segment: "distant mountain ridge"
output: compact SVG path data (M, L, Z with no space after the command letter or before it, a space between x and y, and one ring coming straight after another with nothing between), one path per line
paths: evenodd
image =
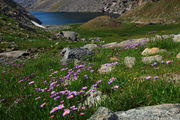
M105 12L121 14L126 13L126 12L135 8L149 1L154 2L159 0L14 0L19 3L26 8L33 10L40 11L52 11L71 12Z

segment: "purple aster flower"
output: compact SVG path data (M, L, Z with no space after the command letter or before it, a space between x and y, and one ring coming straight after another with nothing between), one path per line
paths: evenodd
M159 76L154 76L154 79L159 79Z
M57 100L61 97L59 96L58 96L53 99L56 100Z
M88 75L84 75L84 79L88 79Z
M88 88L86 85L85 87L81 88L84 90Z
M146 79L151 79L151 76L147 76Z
M70 114L70 110L69 109L65 109L62 115L62 116L66 116L66 115Z
M98 84L102 82L102 80L100 80L95 83Z

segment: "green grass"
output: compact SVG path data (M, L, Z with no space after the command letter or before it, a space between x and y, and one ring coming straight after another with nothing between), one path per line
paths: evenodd
M165 103L180 103L180 91L179 86L172 83L167 82L162 79L156 80L142 80L138 77L145 76L161 76L162 74L174 72L179 71L179 60L175 59L175 54L177 54L179 48L179 43L174 44L171 40L166 40L162 41L154 42L147 44L147 46L152 47L158 47L162 48L166 47L169 52L161 54L164 56L164 60L172 60L174 61L171 65L161 64L158 65L159 69L158 71L149 65L142 64L141 59L140 53L144 50L146 46L142 47L138 47L138 49L132 49L124 50L120 48L112 49L98 49L96 52L96 57L89 61L94 70L97 70L101 64L110 63L109 57L117 55L120 59L119 61L121 64L116 67L114 71L108 74L103 75L96 72L92 73L86 71L82 71L77 81L72 82L71 86L57 88L56 91L62 90L66 88L73 91L79 91L84 85L89 87L93 84L98 80L103 80L98 89L102 91L103 93L108 95L108 97L101 105L109 108L114 111L128 110L129 109L142 106L162 104ZM41 54L39 58L29 60L25 62L23 67L13 67L6 65L1 66L1 71L5 71L1 78L1 98L6 100L1 103L1 115L3 115L2 119L16 119L20 120L25 118L28 119L49 119L50 116L49 113L53 106L58 106L57 102L51 99L47 93L39 93L33 90L34 88L45 87L42 82L45 80L48 81L52 81L48 76L51 72L58 71L57 76L66 74L67 73L59 70L63 67L60 63L60 57L57 50L51 50L51 51ZM122 63L125 56L128 55L133 56L137 58L137 62L133 69L126 68ZM75 116L75 119L88 119L97 108L91 108L85 111L86 115L82 116L76 115L80 113L73 112L71 115ZM67 106L78 105L78 101L82 101L82 97L80 96L74 99L70 100L66 100L64 104ZM60 119L71 119L68 117L61 117L62 111L55 112L55 118ZM29 80L22 83L17 82L25 76L29 76L31 75ZM112 77L116 77L117 81L110 85L106 83ZM121 87L115 91L111 90L112 85L118 85ZM40 105L45 101L49 104L45 107L40 109ZM28 81L34 81L37 82L33 85L28 85ZM43 98L37 101L33 100L38 96L40 96ZM84 79L83 75L88 75L90 79L86 80ZM14 101L18 99L22 99L19 103L15 104ZM70 69L73 65L69 65ZM53 71L50 71L51 68ZM65 99L64 97L61 99Z
M112 28L96 29L89 29L78 27L81 25L72 25L72 28L68 30L72 30L78 32L80 35L80 37L84 38L101 37L103 42L104 41L106 42L104 43L116 42L120 42L128 39L132 39L146 37L152 37L156 35L157 34L161 35L166 34L176 34L180 32L180 24L173 24L155 25L140 25L129 23L125 23L123 22L120 27L116 28ZM151 34L149 33L153 31L156 31L156 33Z
M53 119L67 120L73 118L69 117L73 115L75 120L84 120L88 118L96 111L99 106L104 106L109 108L114 111L128 110L129 109L142 106L154 105L168 103L180 103L180 88L179 84L176 84L165 81L161 76L164 74L169 73L179 72L180 60L175 58L179 51L180 47L180 43L173 43L172 39L166 39L162 40L151 42L144 46L139 47L136 49L126 49L118 48L110 49L100 48L95 50L95 56L88 60L86 67L91 66L95 72L91 72L88 70L82 70L79 74L78 80L74 81L68 86L55 87L53 91L59 91L67 89L73 91L80 91L82 87L86 86L89 88L99 80L104 81L99 84L98 90L102 91L102 93L107 95L107 98L100 104L96 107L89 108L78 112L73 112L68 116L62 118L62 111L60 110L54 113L55 117ZM49 40L50 33L45 36L46 32L39 30L35 33L29 34L32 33L18 27L13 28L9 26L5 26L4 20L0 19L0 24L4 24L1 30L3 40L7 42L0 45L5 48L9 46L8 42L15 42L17 45L17 49L41 48L44 49L37 58L29 59L25 61L16 61L15 63L7 65L2 63L0 66L0 115L2 120L46 120L51 119L49 113L52 108L60 104L60 100L65 100L64 105L68 108L73 105L79 105L84 99L82 95L78 95L73 99L68 99L62 94L59 101L54 101L50 96L50 92L39 92L35 91L35 88L49 88L49 81L57 81L58 84L63 85L63 82L59 81L60 77L67 75L67 71L61 71L61 68L67 67L70 69L74 67L73 63L66 66L61 65L59 51L64 47L79 47L91 42L71 42L60 40ZM81 25L73 25L71 30L76 31L79 33L81 37L89 38L94 37L102 37L102 40L107 43L115 41L119 42L127 39L145 37L152 37L156 34L167 34L178 33L180 32L179 25L161 25L143 26L127 23L123 23L120 28L112 29L82 29L78 27ZM157 47L168 50L166 52L161 54L164 61L171 60L174 62L170 64L165 64L159 63L158 66L153 67L150 65L146 65L141 62L141 52L147 47ZM102 64L111 63L110 57L117 56L119 59L119 63L112 72L105 74L99 74L97 71ZM123 63L124 59L127 56L136 57L136 65L131 69L127 68ZM148 80L139 79L143 76L159 76L160 78L156 80L152 79ZM111 77L116 77L117 79L115 82L109 85L108 82ZM111 89L115 85L119 85L119 88L115 91ZM46 101L47 105L41 109L40 105ZM54 79L48 75L56 71L58 72L53 75ZM154 34L147 34L154 30L158 32ZM35 84L29 85L30 81L35 81ZM8 23L17 24L9 19ZM84 116L79 115L80 112L85 112ZM37 96L41 96L41 99L35 100ZM88 79L84 79L84 75L88 75ZM18 82L23 79L28 79L23 82ZM44 84L46 80L48 84ZM27 35L31 35L28 38ZM59 42L59 44L55 43Z
M167 22L171 22L172 23L173 21L178 22L180 22L180 13L179 15L180 8L180 4L179 0L170 0L172 1L166 0L160 0L157 2L150 2L137 8L134 10L129 12L124 15L123 14L123 18L133 20L149 21L154 20L159 20Z

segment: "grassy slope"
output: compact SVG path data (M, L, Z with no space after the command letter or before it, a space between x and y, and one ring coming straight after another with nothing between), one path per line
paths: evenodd
M171 21L171 22L173 21L180 22L180 1L178 0L160 0L159 2L149 3L146 4L134 10L129 12L130 13L125 14L124 17L127 18L135 20L145 20L154 19L158 20L156 19L161 19L167 21Z
M164 79L152 80L140 80L139 77L144 76L159 76L166 73L177 72L179 67L180 67L179 60L175 59L176 54L179 52L180 47L180 43L173 43L171 39L150 43L146 46L140 47L133 49L124 50L120 48L112 49L97 49L95 57L91 59L89 64L95 72L86 71L82 71L77 81L74 81L71 86L63 87L59 87L53 90L58 91L66 89L79 91L84 86L90 87L98 80L104 80L97 88L108 95L108 99L106 99L102 106L108 107L114 111L126 110L140 106L153 105L167 103L180 103L180 91L179 86L172 83L168 83L162 80ZM34 88L47 88L49 84L44 84L44 81L56 81L55 79L49 77L49 74L57 71L57 74L54 74L54 77L67 74L67 72L59 70L63 67L60 63L59 49L66 46L81 46L88 43L68 42L60 42L60 44L53 48L49 46L56 44L54 43L58 41L49 41L47 37L41 32L39 34L34 34L27 38L28 32L16 27L12 29L12 25L7 26L2 19L0 22L3 26L0 33L3 35L3 40L8 41L15 41L18 45L20 49L25 49L33 47L39 48L47 48L46 52L40 54L38 58L25 61L18 61L12 64L7 64L0 65L0 69L1 73L0 78L0 116L2 120L45 120L50 119L49 111L55 106L59 105L59 101L55 101L50 97L48 92L41 93L34 90ZM82 29L78 27L80 25L74 25L72 29L80 33L81 37L102 37L107 42L118 41L122 41L126 39L150 36L155 36L147 34L153 30L158 30L157 34L163 34L178 33L180 32L179 25L165 25L143 26L138 26L127 23L116 29L106 28L108 29ZM167 53L162 53L164 60L173 60L173 64L159 64L156 68L149 65L142 64L141 59L141 52L147 47L157 47L169 50ZM97 69L103 64L111 62L109 58L113 56L116 56L120 58L118 62L122 63L125 56L133 56L137 58L137 62L133 69L126 68L125 65L121 64L116 67L114 71L108 74L104 75L97 73ZM56 112L54 119L59 119L63 120L72 119L69 117L74 115L75 119L82 120L90 117L97 107L94 107L81 112L86 112L85 116L78 116L79 112L72 112L70 116L62 117L62 110ZM82 96L78 96L73 99L68 100L62 95L60 100L65 100L65 106L69 107L73 105L78 105L78 101L82 101ZM110 85L106 83L112 77L116 77L117 81ZM110 88L114 85L118 85L121 87L115 91ZM6 20L15 26L15 22L8 18ZM42 108L39 107L44 101L48 104ZM38 101L34 100L37 96L42 96ZM26 81L20 83L18 82L23 79L27 78ZM26 41L33 39L35 44ZM35 81L35 84L29 85L30 81ZM84 79L84 75L88 75L89 79ZM72 68L73 64L70 64L66 67ZM0 18L6 19L4 16ZM61 82L57 82L61 85ZM158 66L159 70L156 69Z

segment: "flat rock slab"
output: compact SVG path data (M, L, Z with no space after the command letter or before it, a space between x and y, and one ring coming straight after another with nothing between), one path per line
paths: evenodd
M20 51L14 51L1 53L0 54L1 57L16 58L18 58L22 56L26 56L29 55L29 52L25 51L18 50Z
M122 111L113 113L113 112L106 108L104 108L100 107L94 115L89 119L87 120L180 120L180 104L164 104L162 105L150 106L137 108L126 111Z

